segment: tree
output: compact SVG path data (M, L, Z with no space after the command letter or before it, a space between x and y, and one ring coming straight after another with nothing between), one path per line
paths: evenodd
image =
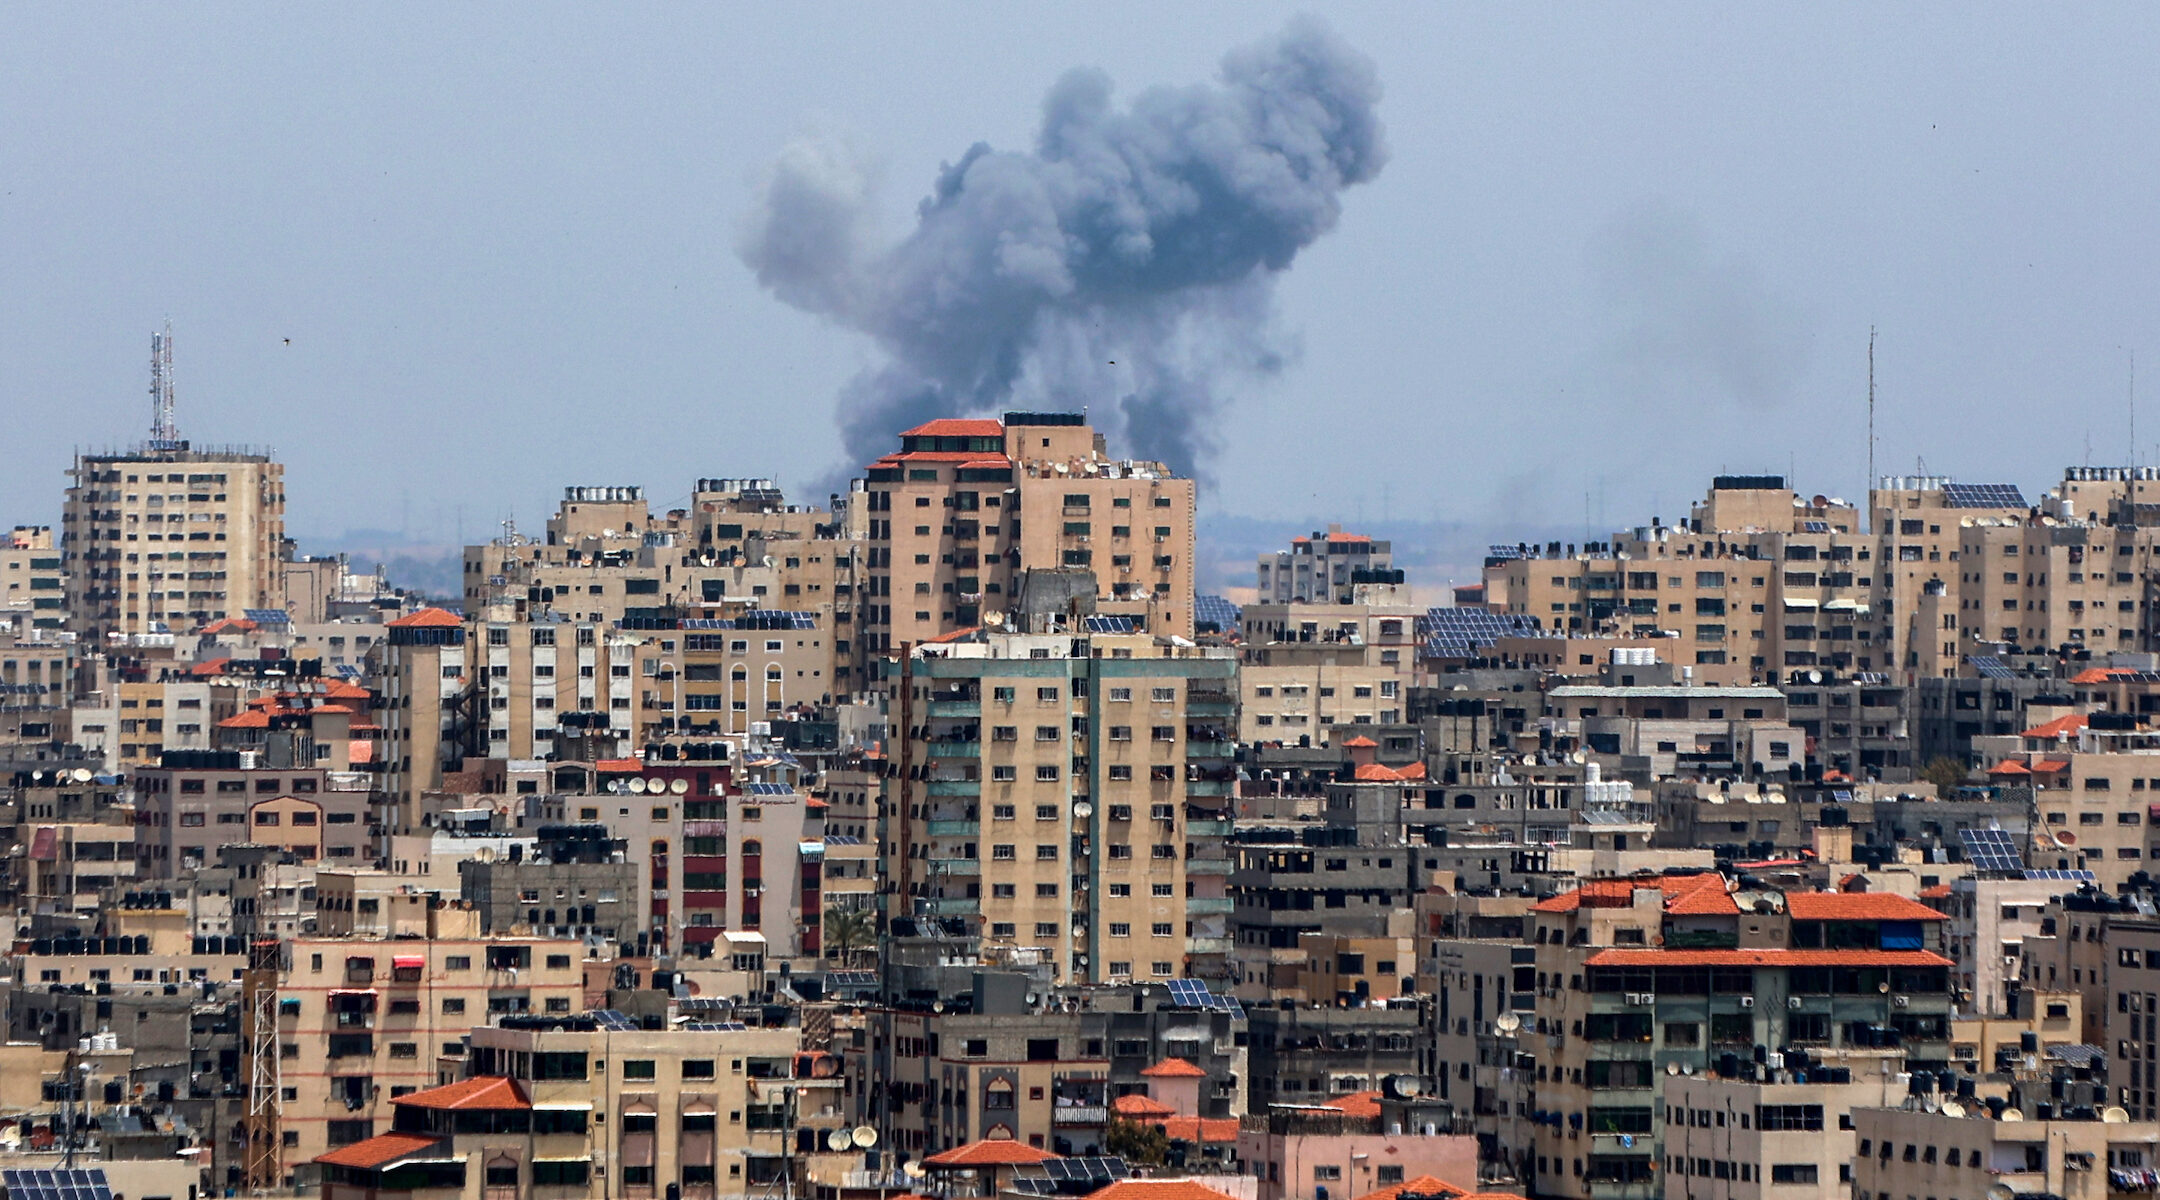
M843 968L852 965L863 951L874 946L876 930L873 914L867 910L842 908L828 911L821 917L825 951L827 955L838 959Z
M1170 1143L1167 1135L1161 1127L1141 1124L1120 1116L1112 1116L1106 1132L1104 1147L1109 1155L1122 1158L1131 1163L1159 1166L1164 1164L1169 1157Z
M1921 779L1935 785L1939 795L1946 796L1957 788L1964 785L1968 775L1966 765L1953 758L1942 755L1931 760L1922 767L1919 773Z

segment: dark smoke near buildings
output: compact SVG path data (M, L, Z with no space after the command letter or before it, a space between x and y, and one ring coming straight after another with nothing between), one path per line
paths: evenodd
M1047 94L1037 145L1031 153L997 151L979 143L942 170L910 233L893 246L873 245L869 170L846 147L825 141L792 145L776 164L745 230L741 256L778 298L875 338L887 361L852 380L841 399L843 437L855 468L891 448L896 431L938 416L998 413L1006 408L1087 408L1126 452L1194 472L1209 451L1228 384L1277 369L1283 358L1272 323L1272 283L1304 247L1336 225L1344 187L1372 179L1386 162L1374 66L1317 22L1299 21L1268 41L1226 55L1217 85L1147 90L1121 109L1100 71L1070 71Z

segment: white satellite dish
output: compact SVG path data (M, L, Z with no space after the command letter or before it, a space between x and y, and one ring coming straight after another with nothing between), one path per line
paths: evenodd
M610 794L619 794L624 791L623 782L619 779L610 779L606 781L605 788L606 792Z
M2005 1122L2020 1122L2025 1120L2025 1116L2021 1110L2013 1107L2005 1109L1999 1119Z
M87 768L76 768L73 773L73 778L76 783L89 783L93 778L93 772Z
M853 1141L856 1147L865 1149L875 1147L880 1140L878 1132L874 1127L867 1125L862 1125L854 1128L852 1132Z
M1083 800L1075 803L1073 811L1076 818L1087 819L1093 815L1094 807L1091 802Z
M1946 1116L1954 1118L1962 1118L1967 1115L1966 1110L1962 1104L1953 1099L1943 1101L1941 1105L1941 1113Z
M2006 1183L1997 1183L1988 1188L1987 1195L1993 1200L2013 1200L2016 1194L2015 1189Z
M1680 1063L1673 1061L1669 1061L1666 1066L1666 1074L1670 1077L1677 1077L1680 1073Z
M624 783L631 794L643 794L648 790L645 778L633 776Z
M1510 1012L1503 1012L1496 1017L1494 1021L1495 1029L1504 1034L1514 1033L1520 1029L1522 1024L1521 1018L1517 1014Z
M685 795L689 789L689 785L686 779L678 777L669 782L669 791L676 795Z
M926 1170L919 1162L911 1161L903 1165L902 1170L903 1174L912 1179L920 1179L926 1174Z
M845 1151L851 1149L853 1145L853 1138L849 1129L833 1129L827 1134L826 1143L829 1149L836 1152Z
M1569 754L1569 762L1578 766L1587 764L1588 757L1585 751L1579 749Z
M2108 1124L2122 1124L2129 1122L2130 1116L2126 1109L2120 1106L2109 1106L2102 1110L2101 1118L2102 1122Z
M666 793L668 788L668 780L660 777L646 778L646 791L653 795L661 795Z

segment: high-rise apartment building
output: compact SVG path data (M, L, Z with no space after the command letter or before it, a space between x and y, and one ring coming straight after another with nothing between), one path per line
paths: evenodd
M1392 572L1391 542L1343 532L1339 525L1331 525L1327 531L1293 538L1289 549L1260 555L1257 564L1257 603L1352 603L1353 589L1362 583L1376 582L1373 572ZM1390 573L1386 581L1395 581Z
M166 631L184 632L249 609L282 609L285 495L282 465L265 454L237 448L195 449L184 441L121 452L77 455L63 512L61 555L71 627L91 639Z
M905 730L885 833L894 916L958 919L985 959L1048 963L1058 979L1091 982L1220 974L1228 947L1227 841L1233 775L1235 661L1229 650L1181 646L1141 634L976 634L916 649L897 682L895 730Z
M882 654L980 624L1013 606L1016 581L1025 570L1087 570L1096 579L1095 611L1128 615L1153 632L1190 636L1193 628L1194 483L1174 476L1160 463L1112 459L1099 436L1080 414L1008 414L1002 419L939 419L903 432L901 449L869 465L864 503L869 543L857 624L867 654Z

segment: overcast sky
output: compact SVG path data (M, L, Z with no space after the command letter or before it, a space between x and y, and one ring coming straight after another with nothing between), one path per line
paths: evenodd
M316 537L367 527L479 538L506 514L536 528L565 483L643 483L658 507L685 500L694 477L764 474L806 484L841 459L835 394L879 355L863 336L787 306L761 290L735 249L767 164L805 130L848 138L875 157L887 237L902 235L939 169L975 143L1029 149L1048 89L1071 66L1101 67L1120 92L1212 80L1225 52L1279 30L1295 7L1245 4L206 6L8 5L0 22L0 522L54 522L70 452L145 435L148 335L168 315L176 325L181 433L197 441L271 444L287 464L291 528ZM1675 516L1717 470L1795 472L1802 489L1853 496L1863 487L1867 328L1878 325L1879 467L2044 486L2068 463L2126 461L2132 351L2159 398L2160 11L2151 6L1511 5L1327 6L1330 24L1378 65L1390 161L1278 281L1278 321L1297 349L1276 376L1239 387L1222 420L1209 509L1301 521L1373 515L1572 525ZM2160 462L2160 404L2147 403L2139 462Z

